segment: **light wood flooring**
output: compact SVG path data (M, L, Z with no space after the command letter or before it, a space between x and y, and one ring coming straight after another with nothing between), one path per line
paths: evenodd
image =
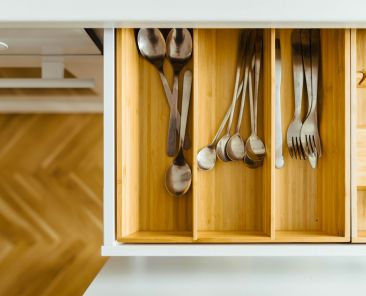
M103 161L102 156L103 146L102 115L33 115L0 115L0 295L82 295L102 266L106 259L100 256L100 249L102 242L102 203Z

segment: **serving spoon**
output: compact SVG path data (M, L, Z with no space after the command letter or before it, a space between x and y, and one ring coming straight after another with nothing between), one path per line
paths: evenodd
M167 154L170 156L174 156L176 152L176 134L175 122L177 117L178 111L177 107L178 99L178 90L179 74L184 66L188 62L191 57L192 53L192 38L190 32L186 29L172 29L169 33L167 37L166 44L166 54L170 62L173 67L174 74L174 78L171 107L170 110L169 124L167 148Z
M178 153L173 161L173 163L168 169L166 173L165 183L167 191L171 194L175 196L179 196L185 194L189 190L191 183L192 178L192 174L191 169L185 160L182 147L186 130L191 91L192 81L192 72L188 69L184 74L183 87L181 117L180 132L179 145L179 149Z
M138 48L142 56L154 66L158 70L165 94L167 100L170 108L172 108L172 93L170 89L169 84L165 75L163 71L163 67L166 51L166 45L164 37L159 29L152 28L143 28L138 30L137 40ZM188 149L191 147L191 143L190 139L186 133L183 149ZM180 129L180 115L177 111L176 117L176 121L175 125L178 133Z

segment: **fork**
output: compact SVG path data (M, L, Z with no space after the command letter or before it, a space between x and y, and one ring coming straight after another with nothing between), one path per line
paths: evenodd
M300 30L297 29L292 32L291 40L292 39L293 70L294 92L294 96L295 108L293 118L288 128L287 133L287 144L289 151L290 157L297 159L306 159L306 156L302 148L300 136L302 125L303 125L301 117L302 96L303 92L303 83L304 79L302 58L301 45L301 39Z
M309 101L311 101L311 106L301 129L301 143L305 153L309 160L312 167L315 168L317 163L317 158L321 157L321 145L318 128L317 117L317 98L318 80L319 58L320 36L319 30L302 30L301 39L303 47L303 53L306 85L307 85Z

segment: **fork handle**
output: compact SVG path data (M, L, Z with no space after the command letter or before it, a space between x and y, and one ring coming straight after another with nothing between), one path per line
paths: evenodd
M293 70L294 92L294 104L295 102L294 118L300 118L301 114L302 97L303 91L304 76L303 69L303 65L301 47L301 39L300 30L297 29L292 32L292 46L293 66Z
M275 55L276 57L275 62L276 82L275 87L276 85L275 108L275 167L279 169L284 166L284 160L282 152L282 133L281 110L281 54L280 39L276 37L276 45L275 49L276 51Z

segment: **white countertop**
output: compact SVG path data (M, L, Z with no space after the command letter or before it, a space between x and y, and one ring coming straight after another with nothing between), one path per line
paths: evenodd
M0 14L0 27L69 27L73 26L90 27L117 27L150 26L169 27L173 23L177 26L200 27L296 27L366 27L366 1L362 0L276 0L227 0L223 1L207 0L187 0L174 3L170 0L143 0L135 1L113 0L94 1L86 0L64 0L60 1L38 0L2 0Z
M200 258L196 257L162 258L132 257L126 258L110 258L106 264L85 293L86 296L113 295L155 296L176 295L208 295L212 296L219 295L276 295L286 296L291 295L301 296L316 295L363 295L365 291L366 257L347 257L325 257L321 258L301 257L274 258L246 257L237 258L233 257L210 257Z

